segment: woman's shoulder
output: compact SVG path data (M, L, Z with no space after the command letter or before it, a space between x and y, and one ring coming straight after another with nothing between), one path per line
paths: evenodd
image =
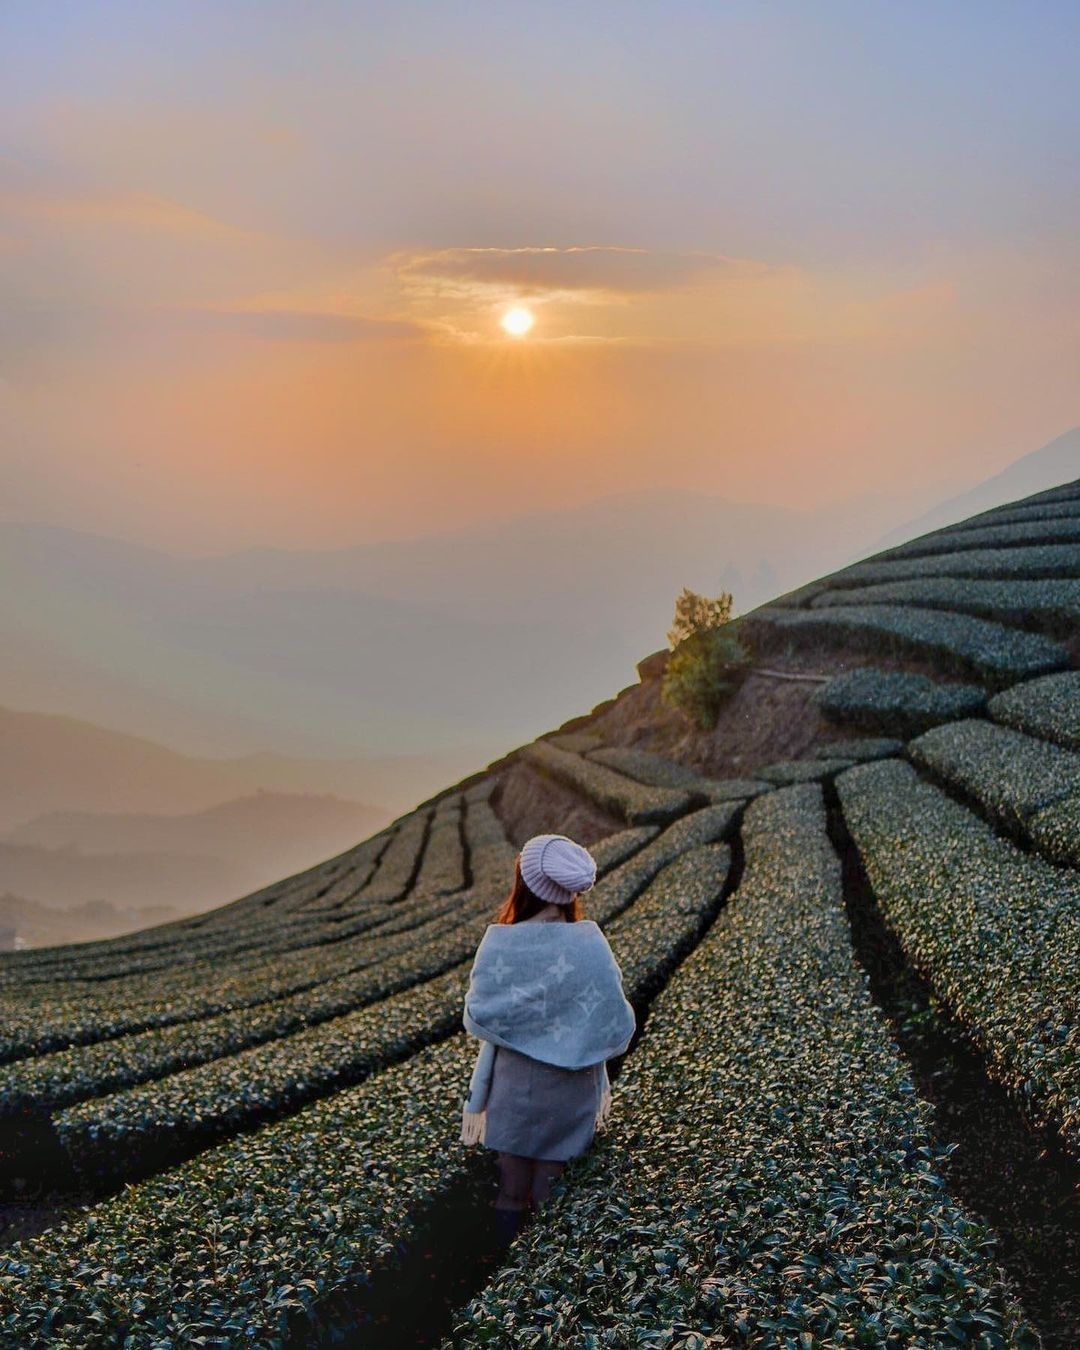
M510 924L498 923L489 923L485 931L485 935L493 933L508 933L524 931L551 931L558 932L576 930L592 933L593 932L602 934L602 930L597 922L589 917L570 922L544 921L525 920Z

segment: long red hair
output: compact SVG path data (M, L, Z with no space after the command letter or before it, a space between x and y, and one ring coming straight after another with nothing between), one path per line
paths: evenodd
M493 919L493 923L510 924L528 919L544 908L548 903L539 897L529 888L522 875L519 856L515 863L515 873L513 885L506 899ZM568 922L579 921L582 917L580 896L576 896L569 904L559 906Z

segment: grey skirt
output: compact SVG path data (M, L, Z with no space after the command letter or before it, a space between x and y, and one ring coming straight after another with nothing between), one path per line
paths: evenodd
M540 1160L561 1161L584 1154L593 1140L603 1085L603 1063L575 1070L547 1064L500 1045L495 1050L491 1085L487 1103L484 1145L494 1150Z

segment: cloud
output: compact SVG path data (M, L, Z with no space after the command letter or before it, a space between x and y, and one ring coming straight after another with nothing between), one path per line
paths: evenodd
M425 335L425 330L410 322L318 311L221 309L177 306L122 307L89 305L51 306L0 309L0 355L6 361L21 364L42 350L98 348L102 343L146 343L173 336L222 334L244 339L305 343L355 343L410 341Z
M365 316L326 312L277 309L256 310L232 309L201 309L177 312L185 315L184 324L199 328L233 333L242 336L274 340L314 342L339 342L409 340L422 336L423 331L420 326L407 321L377 319Z
M407 288L461 294L511 289L523 295L608 296L666 292L729 278L762 277L776 270L766 263L701 252L661 252L629 247L591 245L570 247L456 248L393 256L387 263Z
M55 195L10 192L0 194L0 211L18 217L76 227L101 225L153 232L163 232L182 235L245 238L257 233L233 226L175 201L143 193L122 193L99 195Z

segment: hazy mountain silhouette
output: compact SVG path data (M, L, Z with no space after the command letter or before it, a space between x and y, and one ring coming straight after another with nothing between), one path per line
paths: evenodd
M41 815L0 836L0 874L5 888L34 903L67 909L106 899L119 907L168 906L182 915L207 909L342 851L390 822L390 813L332 797L260 792L194 813L169 815L56 811ZM97 917L106 921L116 917L102 911ZM93 911L82 916L93 921Z
M332 794L354 804L352 809L369 813L372 819L408 810L425 796L433 776L467 772L472 767L464 752L428 755L327 759L290 757L267 752L231 758L192 757L149 740L65 716L0 708L0 759L6 770L0 777L0 834L50 812L89 811L95 813L139 812L163 815L202 811L261 789L288 794ZM371 803L376 790L381 794L377 805Z
M120 906L110 901L94 900L63 907L43 905L8 892L0 894L0 944L10 939L13 932L25 946L35 947L100 939L132 931L137 928L160 924L181 917L179 910L169 906Z
M253 889L250 878L257 867L257 859L245 866L218 858L160 852L133 854L86 854L76 849L51 849L0 841L0 873L2 888L28 900L64 909L91 900L105 900L123 906L139 906L152 903L176 908L179 912L193 913L222 903ZM253 885L266 884L281 874L276 872Z
M955 523L981 511L990 509L1075 479L1080 473L1080 427L1075 427L1039 449L1016 460L999 473L977 484L967 491L950 498L911 520L891 529L859 556L867 556L936 529Z
M55 812L45 813L8 832L3 842L32 845L49 849L77 849L89 854L130 854L164 852L211 857L249 868L252 859L273 854L276 874L281 876L310 864L311 859L331 856L349 846L358 837L368 837L390 822L391 813L326 795L296 795L260 791L250 796L231 800L198 812L186 814Z

